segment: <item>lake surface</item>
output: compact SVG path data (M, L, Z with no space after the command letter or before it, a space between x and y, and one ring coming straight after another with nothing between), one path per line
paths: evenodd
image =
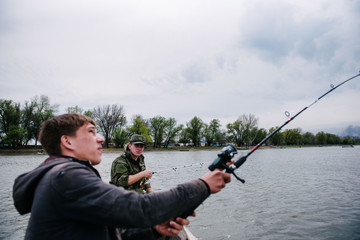
M235 172L246 181L245 185L233 178L224 190L208 198L196 211L198 217L190 218L189 230L200 239L207 240L229 239L266 240L280 239L353 240L360 239L360 145L353 148L331 147L305 148L268 149L259 150L252 154L244 165ZM218 151L201 151L175 152L149 152L144 154L147 168L154 171L166 170L153 175L151 182L154 191L166 190L180 183L200 177L207 172L207 167L217 156ZM45 159L46 155L30 155L26 156L0 156L0 176L1 180L0 193L0 239L23 239L29 215L20 216L14 208L12 198L12 186L15 178L20 174L36 167ZM101 164L96 166L105 182L109 182L111 161L119 154L105 153ZM239 155L248 153L246 151L239 151ZM172 171L173 167L179 167Z

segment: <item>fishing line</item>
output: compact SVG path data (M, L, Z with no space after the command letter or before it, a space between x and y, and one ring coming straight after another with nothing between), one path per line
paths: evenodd
M151 172L154 174L155 174L171 171L175 171L179 169L190 167L196 166L199 165L201 167L205 164L209 162L198 162L200 163L196 163L187 165L183 165L175 167L173 167L169 168L156 171Z
M269 139L273 136L294 119L303 112L315 104L321 99L331 92L347 82L355 78L360 76L360 73L342 82L335 86L332 84L329 86L332 88L322 95L309 105L305 107L292 117L290 117L290 113L286 110L285 114L289 119L282 125L268 135L262 140L244 156L241 157L228 167L226 163L230 161L234 156L238 152L234 146L230 145L222 149L222 151L218 154L218 158L208 167L212 172L216 168L226 169L227 172L231 173L239 180L244 183L245 181L237 176L234 172L234 170L240 167L247 159L254 152Z

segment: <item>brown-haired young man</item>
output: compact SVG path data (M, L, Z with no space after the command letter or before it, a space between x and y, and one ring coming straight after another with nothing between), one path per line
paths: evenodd
M154 238L158 235L174 236L189 222L185 219L176 217L195 208L211 194L220 191L230 179L230 175L219 170L209 172L199 179L179 185L168 191L143 195L102 182L98 171L91 166L101 163L103 138L97 134L94 121L90 118L77 114L64 114L50 119L44 123L39 137L43 147L50 156L40 166L29 172L21 175L15 180L13 191L14 204L20 214L31 213L25 239L127 239L143 239L141 233L145 232L146 239L151 239L148 232L150 228ZM116 228L124 229L121 235Z

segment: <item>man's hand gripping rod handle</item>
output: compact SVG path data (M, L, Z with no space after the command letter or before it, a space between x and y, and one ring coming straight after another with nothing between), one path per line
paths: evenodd
M235 177L237 179L243 183L246 181L237 176L234 172L235 169L239 167L235 164L238 164L240 167L246 160L247 156L243 157L242 157L233 164L235 165L233 166L226 165L228 164L237 152L236 148L233 145L229 144L229 145L223 148L218 155L218 156L214 161L208 168L211 171L215 170L216 168L220 169L224 169L229 173L233 174Z

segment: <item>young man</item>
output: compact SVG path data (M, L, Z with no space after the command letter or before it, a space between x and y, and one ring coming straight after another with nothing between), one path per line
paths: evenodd
M130 138L130 143L126 146L124 154L118 157L113 161L111 169L111 183L117 186L121 186L128 190L132 190L142 194L151 192L151 185L145 181L152 177L152 171L146 170L143 153L145 145L145 137L141 135L135 134Z
M133 239L141 239L141 231L153 230L153 235L175 236L189 222L185 219L177 217L194 209L212 193L220 191L230 180L230 174L217 170L209 172L199 179L179 185L168 191L143 195L103 182L99 174L92 166L101 163L102 145L104 139L97 134L94 121L90 118L77 114L65 114L51 118L43 124L40 136L40 140L43 147L50 156L40 166L29 172L21 175L15 180L13 191L14 204L20 214L31 213L25 239L119 239L139 235ZM117 231L118 227L125 229L121 234Z

